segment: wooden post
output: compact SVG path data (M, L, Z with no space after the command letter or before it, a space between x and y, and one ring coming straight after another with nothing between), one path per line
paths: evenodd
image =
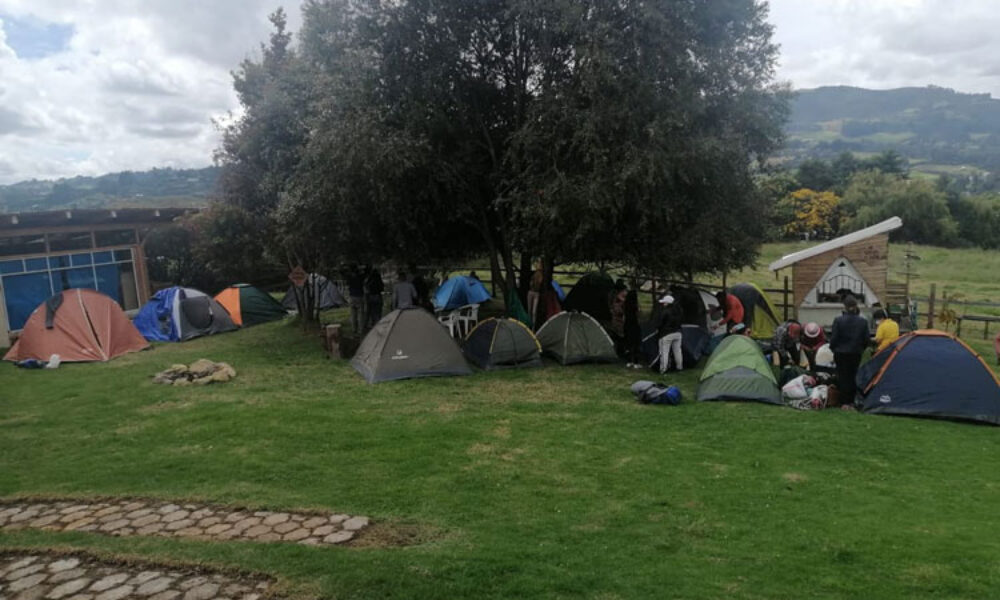
M789 278L786 274L784 277L783 295L784 311L784 321L788 322L789 318Z
M935 304L936 288L936 284L932 283L930 289L930 294L928 304L928 311L927 328L929 329L934 327L934 316Z

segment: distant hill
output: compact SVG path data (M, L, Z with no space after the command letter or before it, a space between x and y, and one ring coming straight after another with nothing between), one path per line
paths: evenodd
M845 151L863 155L894 149L909 160L912 169L928 173L971 174L1000 171L1000 102L987 94L965 94L941 87L907 88L882 91L840 86L799 91L792 104L792 117L786 129L788 138L783 158L794 164L807 157L831 158Z
M216 186L219 174L218 166L199 169L175 169L169 168L135 172L128 171L92 177L79 176L60 180L33 180L0 187L0 213L54 210L69 208L181 207L205 207Z

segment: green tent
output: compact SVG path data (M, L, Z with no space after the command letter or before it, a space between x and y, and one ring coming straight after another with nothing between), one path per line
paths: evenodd
M611 339L598 322L589 314L578 312L561 312L546 321L536 334L544 352L557 360L564 365L585 362L613 362L618 359Z
M711 355L701 375L697 395L698 401L731 400L756 401L775 404L782 404L781 395L774 373L756 342L747 336L731 335L724 339Z
M215 296L215 300L227 310L235 324L241 326L248 326L284 318L288 314L285 308L271 296L258 288L249 284L234 284Z
M393 311L381 319L369 332L362 341L351 363L354 368L370 383L410 378L455 375L468 375L472 372L455 341L434 317L422 308L412 307Z
M464 352L469 359L483 369L492 369L512 367L540 366L540 344L530 329L518 320L505 318L491 318L479 323L466 337Z

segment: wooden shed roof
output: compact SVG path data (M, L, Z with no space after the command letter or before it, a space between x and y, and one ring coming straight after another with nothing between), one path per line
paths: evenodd
M770 271L777 271L801 261L866 239L877 235L890 232L902 227L902 220L898 217L893 217L880 223L828 241L795 253L787 255L769 265Z

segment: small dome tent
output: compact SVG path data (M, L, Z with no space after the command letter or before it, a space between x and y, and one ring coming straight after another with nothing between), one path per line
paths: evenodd
M744 309L744 322L750 330L753 338L764 340L773 338L776 330L780 323L778 312L761 288L751 283L741 283L731 288L729 292L739 299Z
M237 329L229 314L215 299L196 289L175 286L158 291L149 302L140 309L134 320L134 325L148 341L185 341L196 337L231 331Z
M719 345L711 355L701 375L697 395L698 401L727 400L757 401L762 403L782 404L781 396L774 373L756 342L748 337L737 335L729 335Z
M5 356L4 360L17 361L32 359L46 361L54 354L58 354L63 362L106 361L126 353L142 350L149 346L116 302L102 293L87 289L69 289L56 294L37 307L27 320L19 338Z
M215 300L226 309L235 324L241 326L249 326L284 318L288 314L285 308L271 296L258 288L249 284L235 284L215 295Z
M467 357L481 368L489 370L498 368L513 367L541 366L540 355L541 345L529 328L519 321L507 318L491 318L479 323L466 337L464 351Z
M878 353L859 370L856 381L863 411L867 413L916 416L977 421L1000 425L1000 380L978 355L961 340L947 333L934 330L918 330L901 337L888 347Z
M451 277L438 288L434 295L433 302L436 309L441 310L449 310L472 304L479 304L490 300L491 296L481 281L472 277L459 275Z
M336 285L324 276L312 272L307 278L303 289L311 288L312 297L317 299L318 309L325 310L347 306L348 303ZM296 299L296 289L294 285L290 285L280 304L289 310L298 310Z
M557 360L564 365L586 362L615 362L617 358L612 340L593 316L585 313L564 311L552 317L537 331L537 337L544 352Z
M418 307L394 310L380 320L363 339L350 364L370 383L376 383L400 379L436 376L468 375L472 372L455 341L430 313Z

